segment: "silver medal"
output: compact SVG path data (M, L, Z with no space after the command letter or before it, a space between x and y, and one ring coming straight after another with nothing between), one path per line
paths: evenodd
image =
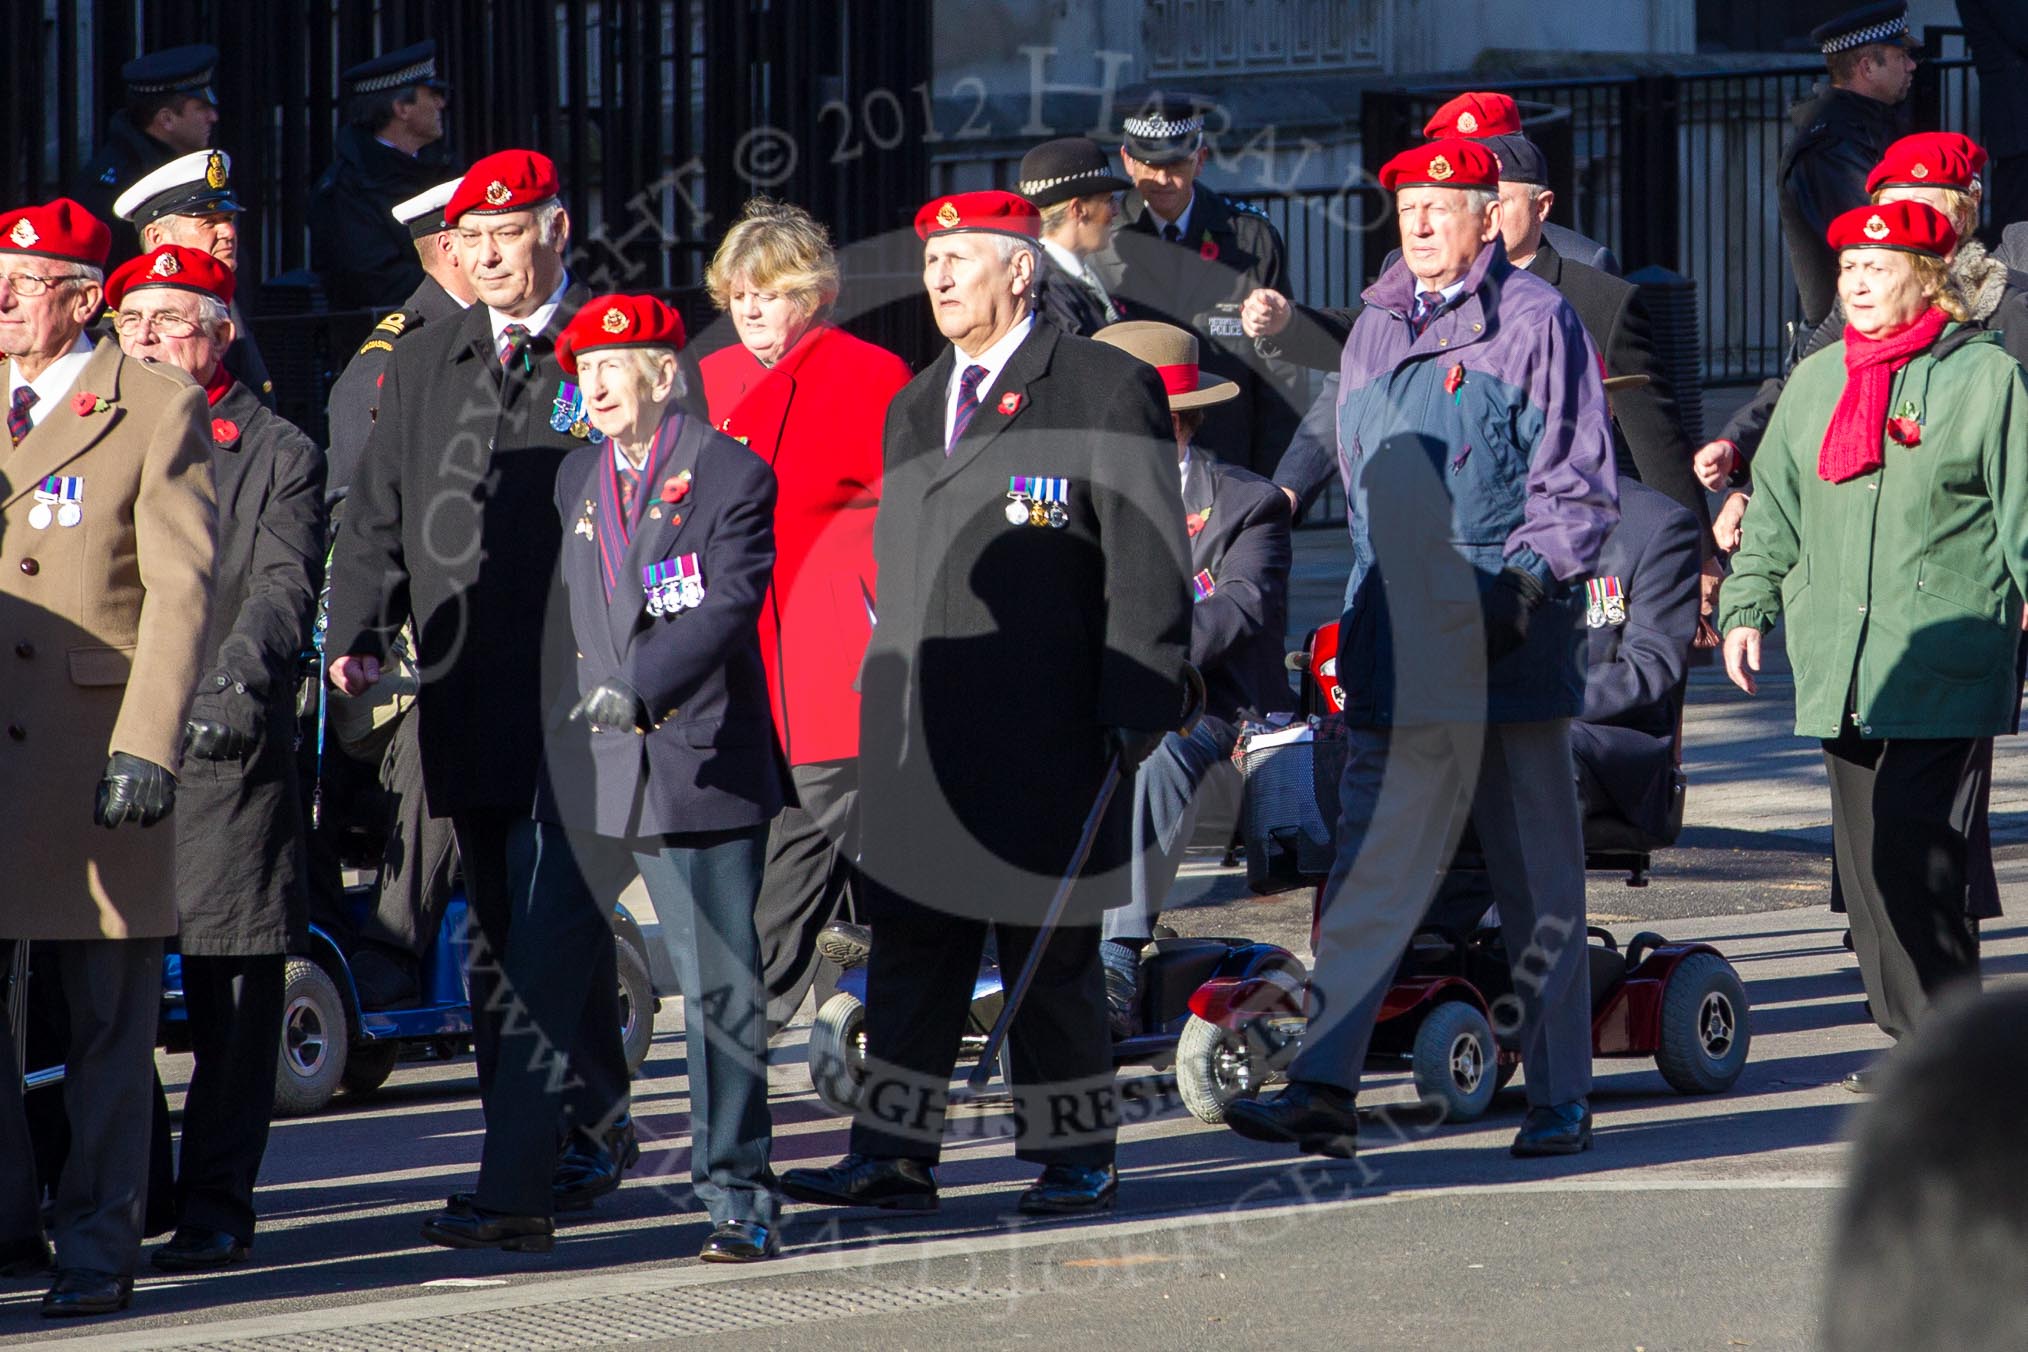
M81 505L73 501L62 504L57 511L57 519L60 525L66 528L74 527L81 523L82 516Z
M31 527L37 530L47 529L51 523L52 513L50 506L46 503L38 503L29 511L28 520Z
M1017 496L1010 495L1010 501L1005 510L1006 519L1012 524L1018 525L1027 523L1029 519L1029 509L1024 500Z
M1068 525L1068 514L1061 502L1051 502L1048 509L1048 524L1054 528L1062 528Z

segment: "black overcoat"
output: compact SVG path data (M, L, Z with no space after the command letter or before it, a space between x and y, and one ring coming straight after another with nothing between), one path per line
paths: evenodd
M1103 776L1110 725L1157 731L1178 725L1190 621L1186 537L1164 392L1152 368L1109 346L1067 336L1038 321L987 391L968 429L945 456L945 419L954 348L909 383L891 403L884 433L885 478L874 540L880 585L878 616L862 673L861 756L862 865L878 882L919 903L975 916L1035 923L1063 872ZM1125 900L1131 793L1118 793L1071 906L1084 917ZM1010 478L1065 480L1065 526L1010 523Z
M1266 479L1206 456L1193 455L1183 471L1182 484L1193 579L1209 578L1209 595L1196 595L1202 587L1194 586L1189 660L1198 668L1207 686L1206 718L1215 720L1228 749L1236 740L1238 721L1296 707L1285 664L1288 582L1292 562L1291 507L1285 495Z
M324 456L309 437L268 409L242 384L236 382L211 410L218 517L215 588L200 693L219 672L261 697L266 710L257 746L239 761L202 761L185 756L180 773L174 822L181 951L199 956L243 956L301 951L308 906L304 816L295 756L295 700L299 657L309 644L324 562Z
M416 708L427 799L437 817L473 811L530 812L541 755L541 679L543 646L570 632L555 572L561 534L554 503L557 467L585 438L553 426L552 414L566 384L552 344L589 292L574 283L522 362L502 368L483 304L398 346L386 370L378 416L350 491L333 558L327 657L348 654L381 656L406 618L416 622L420 684Z
M400 307L379 319L332 387L327 406L329 430L327 496L334 500L344 497L349 488L378 412L384 372L397 342L415 337L430 322L446 321L460 315L464 308L434 279L426 276Z

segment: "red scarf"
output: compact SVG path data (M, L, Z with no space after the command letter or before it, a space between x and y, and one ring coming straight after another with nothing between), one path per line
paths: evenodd
M1818 473L1827 483L1841 483L1881 467L1884 462L1883 446L1894 374L1937 339L1950 317L1933 305L1909 328L1888 338L1868 339L1848 324L1845 330L1847 381L1830 421L1820 451Z
M215 365L211 376L203 383L209 405L213 407L231 390L236 378L226 368L222 360Z

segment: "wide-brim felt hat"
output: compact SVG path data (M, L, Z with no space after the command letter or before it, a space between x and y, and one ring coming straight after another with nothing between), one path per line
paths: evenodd
M1224 377L1203 373L1199 365L1199 343L1196 335L1188 330L1156 321L1131 320L1114 323L1093 334L1094 340L1118 348L1155 368L1168 394L1168 408L1174 412L1220 404L1240 394L1238 383Z

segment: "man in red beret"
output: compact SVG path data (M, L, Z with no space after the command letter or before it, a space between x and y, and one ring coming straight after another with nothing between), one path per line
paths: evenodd
M860 1105L847 1157L829 1168L789 1170L782 1179L788 1197L824 1205L933 1209L947 1091L989 922L1003 971L1018 972L1042 937L1039 926L1111 764L1128 776L1181 721L1183 667L1190 630L1187 543L1165 392L1155 371L1122 351L1063 333L1032 315L1039 212L1010 192L975 192L933 199L916 217L932 314L951 347L895 397L887 414L883 492L874 541L882 592L861 679L861 863L873 936L867 981L866 1079L856 1088L842 1065L812 1067ZM1018 1205L1026 1213L1078 1213L1111 1207L1115 1197L1114 1141L1118 1123L1099 944L1101 914L1127 900L1131 795L1113 796L1061 927L1046 939L1035 981L1008 1035L1023 1160L1042 1169Z
M1574 311L1551 284L1510 264L1501 239L1498 160L1482 141L1450 138L1406 150L1380 169L1381 185L1394 194L1403 257L1367 289L1341 361L1336 444L1347 489L1353 560L1337 658L1349 735L1335 861L1323 890L1309 1024L1287 1087L1273 1098L1236 1102L1225 1120L1242 1135L1341 1157L1356 1150L1355 1097L1379 1008L1404 950L1469 819L1485 854L1516 979L1529 1111L1511 1149L1518 1155L1569 1154L1590 1148L1590 1024L1581 821L1573 777L1570 723L1583 706L1582 589L1619 514L1601 359Z
M178 367L204 388L208 404L212 468L220 502L212 618L204 637L204 665L186 722L176 830L176 881L183 988L196 1067L185 1103L178 1169L176 1230L151 1261L165 1272L207 1269L244 1261L254 1234L253 1189L267 1141L272 1097L246 1090L272 1076L282 1028L286 955L305 950L307 901L304 816L295 761L294 710L297 658L310 642L324 555L324 455L307 436L270 410L223 366L234 333L229 313L235 274L207 252L166 244L125 263L109 280L105 299L122 349L133 359Z
M510 150L480 159L465 175L443 210L477 303L396 348L386 367L378 414L352 485L333 556L328 637L329 679L343 693L357 695L379 681L394 637L412 620L421 682L415 707L425 790L431 813L451 818L478 935L469 972L481 1088L491 1084L515 994L503 988L499 968L527 870L515 873L509 861L528 859L542 732L541 676L545 644L568 643L569 621L552 583L562 535L553 500L557 466L591 436L578 387L557 361L555 340L589 293L565 271L570 229L554 164L536 151ZM564 1152L552 1181L555 1209L581 1209L615 1188L639 1149L629 1115L613 954L608 945L594 993L599 1012L585 1019L570 1054L573 1087L565 1095ZM518 1238L500 1227L474 1226L471 1243L495 1248ZM487 1195L479 1203L495 1211L530 1212Z
M127 828L155 824L175 805L188 708L204 667L214 559L214 495L204 393L181 372L133 359L109 339L93 346L83 327L99 310L110 231L71 200L0 213L0 351L7 352L6 443L0 443L0 591L13 657L6 688L6 738L0 741L0 799L9 805L11 883L0 903L0 964L32 944L59 967L71 1034L64 1060L71 1146L56 1189L56 1280L42 1303L45 1316L90 1315L122 1309L129 1301L148 1186L152 1052L159 1013L163 940L177 932L174 833ZM11 1037L0 1021L0 1268L25 1276L48 1266L37 1179Z

